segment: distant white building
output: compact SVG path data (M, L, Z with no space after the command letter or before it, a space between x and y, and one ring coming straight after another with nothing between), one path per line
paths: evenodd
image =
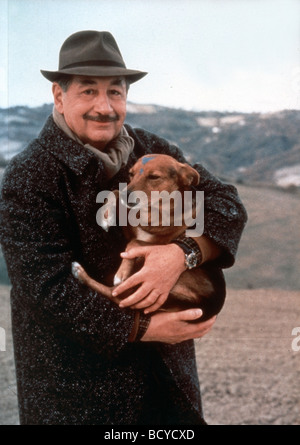
M277 185L281 187L297 186L298 188L300 185L300 164L296 164L296 165L289 167L282 168L277 170L274 175L274 179Z

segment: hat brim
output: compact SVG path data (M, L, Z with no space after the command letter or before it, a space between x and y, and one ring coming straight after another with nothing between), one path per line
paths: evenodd
M41 74L48 80L52 82L56 81L63 75L82 75L99 77L122 76L126 77L129 83L133 83L139 80L148 74L147 72L138 71L120 67L100 66L85 66L81 67L75 67L67 69L63 69L58 71L52 71L40 70Z

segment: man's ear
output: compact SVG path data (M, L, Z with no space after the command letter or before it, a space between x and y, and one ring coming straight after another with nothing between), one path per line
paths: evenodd
M183 186L187 187L194 186L198 185L200 181L200 174L193 168L190 165L186 164L181 164L181 166L179 170L179 174L180 180Z
M63 91L60 85L56 82L55 81L52 85L52 90L54 101L55 107L59 113L63 114Z

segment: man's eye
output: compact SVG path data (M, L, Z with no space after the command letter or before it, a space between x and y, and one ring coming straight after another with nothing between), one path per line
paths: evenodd
M84 91L84 94L87 95L93 95L95 90L92 89L88 89Z
M118 96L121 95L120 91L116 90L111 90L111 94L114 95Z

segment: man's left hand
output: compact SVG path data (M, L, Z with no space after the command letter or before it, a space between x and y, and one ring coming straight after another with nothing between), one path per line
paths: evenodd
M122 301L119 306L122 308L129 307L133 309L145 309L144 312L149 313L158 310L166 300L172 288L173 288L181 274L185 269L184 259L185 259L183 250L175 244L170 244L166 245L158 245L142 247L135 247L121 254L121 258L132 259L139 257L144 257L144 265L138 272L131 276L118 286L113 292L113 296L117 296L133 287L140 286L133 294Z

